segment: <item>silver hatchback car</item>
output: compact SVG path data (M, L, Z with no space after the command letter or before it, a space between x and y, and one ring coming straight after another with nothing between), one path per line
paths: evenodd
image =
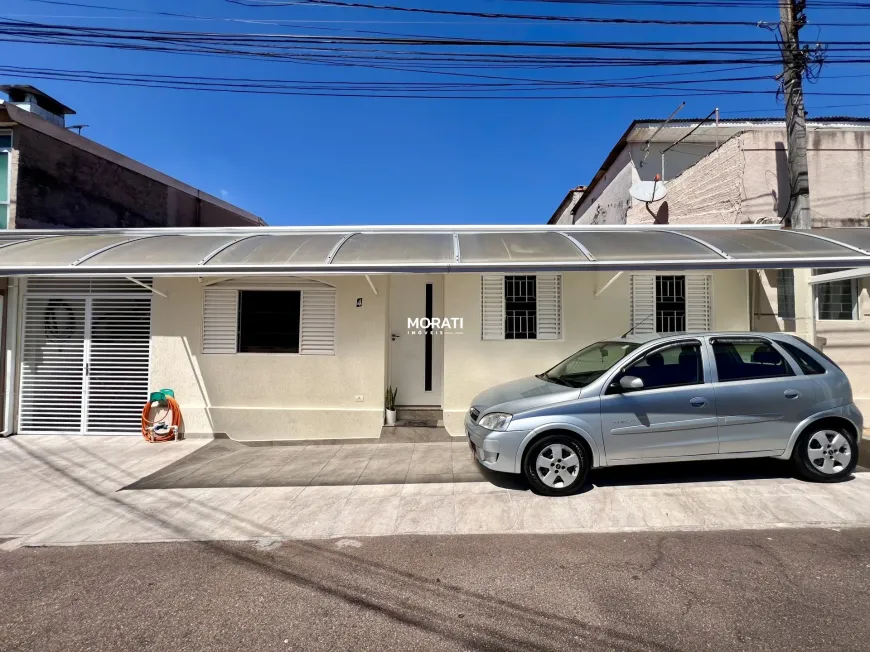
M590 345L543 373L493 387L476 396L465 419L465 429L476 460L489 470L523 474L538 494L566 495L580 491L590 468L642 463L759 457L792 458L801 477L826 483L848 477L856 466L864 418L853 403L849 379L833 361L803 340L787 334L757 333L707 333L618 338Z

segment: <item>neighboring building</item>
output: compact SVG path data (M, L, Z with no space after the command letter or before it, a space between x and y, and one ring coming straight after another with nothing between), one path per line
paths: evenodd
M830 267L832 256L838 265L870 266L870 253L857 252L846 242L870 250L870 229L826 230L839 243L772 227L695 228L679 234L648 226L582 227L378 227L335 228L179 229L84 232L64 231L60 238L38 239L38 233L21 232L0 238L0 276L10 277L9 334L5 354L11 358L6 429L19 433L138 433L140 411L151 389L172 388L181 404L187 433L247 440L378 437L382 429L385 387L398 387L398 403L441 412L448 432L461 438L473 397L494 384L542 372L593 341L658 330L745 331L750 325L748 270L760 267Z
M550 224L560 224L565 223L569 224L573 223L573 212L585 190L585 186L580 185L568 191L565 197L551 217L549 221Z
M617 143L570 212L554 214L550 224L628 225L657 224L663 228L693 225L779 224L789 204L786 126L782 120L748 119L721 120L718 126L695 119L677 120L638 120L633 122ZM748 290L752 307L750 324L754 330L795 332L821 347L849 374L857 400L870 408L870 368L863 362L870 357L870 280L859 276L826 283L811 283L815 290L809 293L805 276L790 269L769 269L749 273ZM808 120L807 140L811 211L815 227L870 226L870 119L837 117ZM633 199L628 189L638 181L651 181L662 174L668 193L662 201L647 203ZM650 291L651 277L645 275L637 286L645 288L640 300L659 300L660 294ZM638 297L624 296L625 303L637 302Z
M65 124L67 116L76 112L31 86L0 86L10 99L0 103L0 228L99 228L256 226L265 224L259 217L188 185L71 131Z
M181 227L246 227L264 225L263 219L155 170L76 133L66 126L66 117L76 112L32 86L0 86L10 99L0 102L0 233L10 229ZM0 343L4 337L3 304L7 288L6 279L0 278ZM0 358L0 380L3 376L4 360Z
M718 126L695 119L674 120L663 126L663 120L635 120L622 136L568 214L554 214L549 224L634 224L638 223L701 224L779 223L785 212L789 199L785 124L781 119L722 119ZM870 119L836 117L809 120L807 141L811 208L815 226L866 226L870 221ZM630 197L629 188L639 181L653 181L659 174L669 189L665 200L647 205Z

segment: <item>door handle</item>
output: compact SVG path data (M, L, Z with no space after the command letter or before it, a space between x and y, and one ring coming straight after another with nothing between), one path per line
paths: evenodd
M396 334L391 334L391 341L394 341L400 337L400 335Z
M796 390L792 389L789 389L784 391L784 396L788 399L794 399L799 397L800 396L800 392Z
M690 404L694 407L699 408L703 407L707 405L707 399L703 397L696 397L691 399L690 400Z

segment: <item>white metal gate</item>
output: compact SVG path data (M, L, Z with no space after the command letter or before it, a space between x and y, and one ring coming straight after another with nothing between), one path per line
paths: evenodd
M25 292L18 430L22 434L135 434L140 432L140 412L148 396L150 341L151 292L124 279L29 279Z

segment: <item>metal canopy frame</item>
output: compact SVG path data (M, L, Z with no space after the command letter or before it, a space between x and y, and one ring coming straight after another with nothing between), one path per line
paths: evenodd
M419 273L589 271L870 267L870 244L866 228L819 229L799 232L766 225L693 226L625 225L614 226L504 225L444 226L278 227L57 230L18 230L0 234L0 276L75 275L128 277L133 275L213 277L302 274L350 274Z

